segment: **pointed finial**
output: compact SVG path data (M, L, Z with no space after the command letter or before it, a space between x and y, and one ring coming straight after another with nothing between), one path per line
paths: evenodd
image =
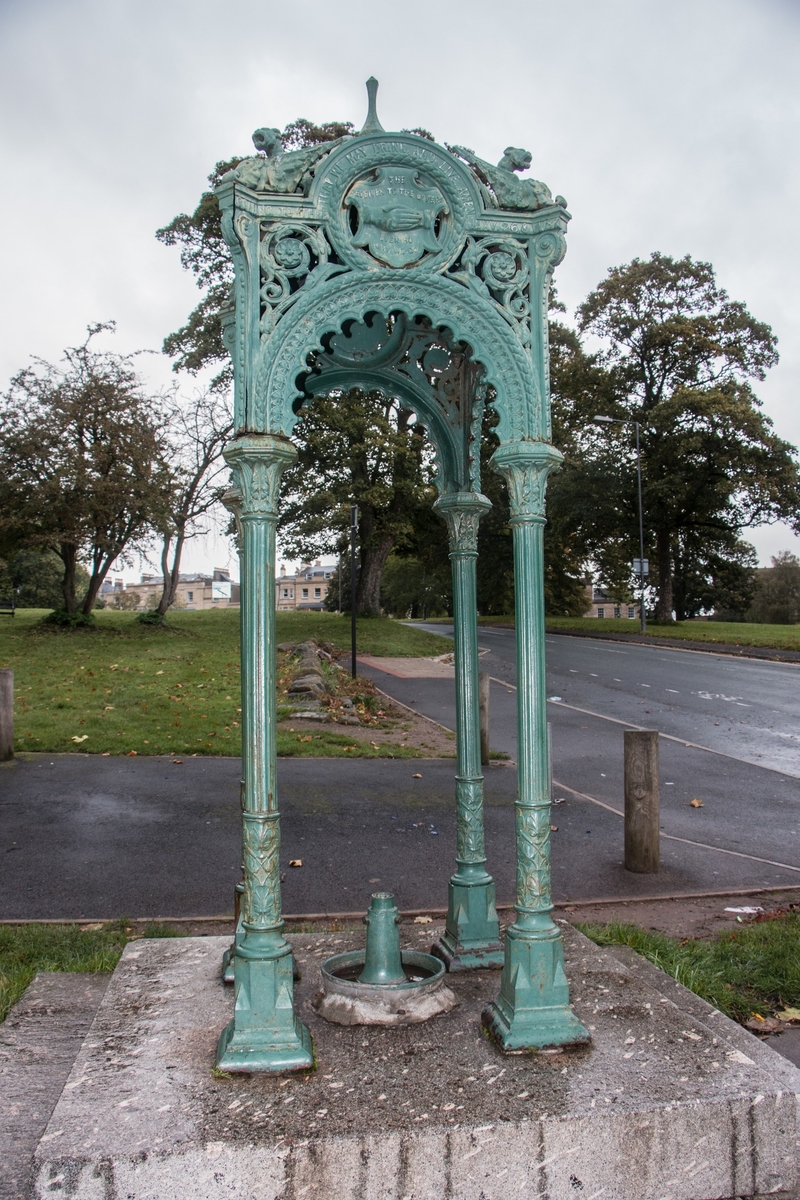
M378 87L378 81L373 75L367 80L366 85L368 96L368 111L366 120L362 129L360 132L362 135L380 133L385 132L377 116L376 100Z

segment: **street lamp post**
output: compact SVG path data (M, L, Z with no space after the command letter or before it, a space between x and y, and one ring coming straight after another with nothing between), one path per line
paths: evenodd
M646 633L644 549L643 523L642 482L640 444L640 425L638 421L628 419L612 418L605 416L595 416L594 423L599 424L620 423L633 425L635 429L635 437L637 468L639 537L640 547L639 569L640 583L640 616L641 632Z
M355 564L356 558L356 546L358 530L358 520L359 514L357 505L351 505L350 537L350 563L351 585L351 675L354 680L357 674L356 627L356 609L357 589L356 568Z

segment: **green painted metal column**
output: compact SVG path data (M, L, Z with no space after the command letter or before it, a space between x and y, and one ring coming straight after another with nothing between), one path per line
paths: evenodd
M234 960L235 1017L219 1036L216 1065L229 1072L304 1070L314 1066L310 1034L293 1013L293 954L282 933L280 885L280 833L276 778L275 544L280 474L296 457L296 448L285 438L268 435L243 435L229 444L224 455L233 475L234 488L227 501L236 511L241 541L241 633L244 894L242 901L242 934L237 939Z
M491 507L491 502L477 492L450 493L439 498L434 506L448 525L453 582L457 752L456 796L457 810L457 868L450 880L445 934L432 948L432 952L443 959L450 971L503 965L503 955L495 897L495 882L485 869L483 805L483 777L481 766L478 689L478 663L476 583L477 537L480 519Z
M500 445L491 462L508 483L514 543L516 612L518 735L518 794L516 804L517 897L515 923L506 931L504 964L499 997L484 1012L484 1022L503 1049L510 1051L590 1041L589 1033L574 1015L570 1007L561 934L551 917L550 852L550 808L547 731L543 573L543 537L546 481L549 471L561 461L560 453L544 442L520 442Z

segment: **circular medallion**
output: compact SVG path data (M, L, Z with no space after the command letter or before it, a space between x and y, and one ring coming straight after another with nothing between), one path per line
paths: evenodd
M351 267L363 269L390 268L398 270L440 271L455 259L464 242L466 229L481 207L475 180L460 161L437 145L417 136L378 134L349 139L321 164L310 193L323 208L326 232L339 257Z

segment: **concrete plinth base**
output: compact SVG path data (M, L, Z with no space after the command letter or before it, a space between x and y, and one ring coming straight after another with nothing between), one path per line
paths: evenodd
M593 1034L590 1047L509 1058L484 1037L480 1022L482 1007L497 993L498 977L492 970L464 973L448 981L461 1003L424 1025L388 1029L330 1025L317 1016L311 1003L319 983L318 961L357 946L362 934L291 937L303 978L295 990L299 1018L313 1030L318 1070L284 1078L261 1074L227 1077L212 1073L216 1038L231 1013L232 997L219 978L223 938L139 941L127 947L35 1155L34 1196L100 1200L115 1196L138 1200L287 1200L302 1196L351 1200L474 1200L534 1199L670 1200L797 1195L797 1105L800 1071L636 956L601 950L565 928L566 963L575 1012ZM421 949L421 928L405 944Z

